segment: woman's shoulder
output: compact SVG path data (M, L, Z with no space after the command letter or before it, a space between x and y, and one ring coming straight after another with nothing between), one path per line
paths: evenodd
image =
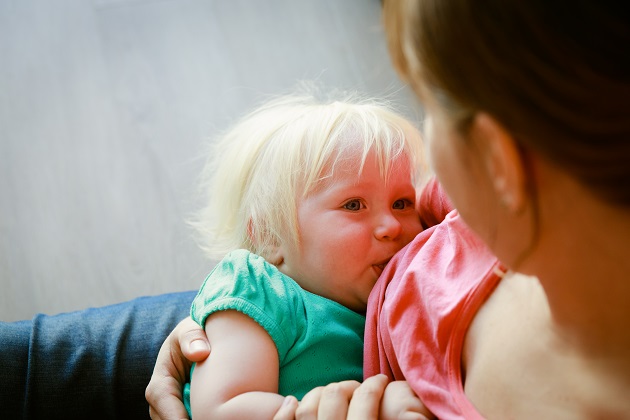
M440 223L445 219L446 215L454 209L453 205L440 184L436 178L432 177L422 188L418 197L416 205L420 216L421 223L424 229L434 226Z
M423 299L437 304L441 300L459 300L473 289L499 265L497 258L491 251L466 225L456 210L452 210L444 218L442 222L423 231L394 257L379 280L378 284L385 283L389 290L399 289L403 284L422 295Z
M366 332L366 372L369 366L382 372L384 367L390 370L395 379L406 379L431 410L446 417L463 410L456 399L464 394L462 388L453 389L461 375L460 361L464 338L468 327L475 314L501 278L500 265L494 255L483 245L463 222L456 211L451 211L442 222L422 232L390 262L370 296Z

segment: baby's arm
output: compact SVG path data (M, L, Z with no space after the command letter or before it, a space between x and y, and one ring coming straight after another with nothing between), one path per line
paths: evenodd
M221 418L222 419L271 419L283 403L284 397L277 394L279 377L279 360L276 346L267 332L251 318L233 309L212 314L206 321L205 328L209 340L212 344L212 351L208 359L197 364L191 377L191 404L192 416L194 420Z

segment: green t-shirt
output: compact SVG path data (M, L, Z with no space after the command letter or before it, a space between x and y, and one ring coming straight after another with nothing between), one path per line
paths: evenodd
M349 379L362 380L362 363L365 317L333 301L304 290L293 280L261 257L246 250L239 250L229 253L209 274L192 304L191 316L199 325L204 326L207 317L212 313L223 310L236 310L252 318L268 332L277 347L280 367L279 395L293 395L300 400L309 391L318 386ZM189 394L185 392L187 409Z

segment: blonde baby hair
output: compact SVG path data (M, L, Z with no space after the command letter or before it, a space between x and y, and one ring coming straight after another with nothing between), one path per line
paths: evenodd
M392 162L399 156L406 156L416 184L420 183L423 166L422 146L419 132L410 122L393 111L387 102L361 98L355 94L346 94L342 100L321 100L310 94L294 94L274 98L247 115L215 141L201 178L206 201L192 223L200 235L201 246L211 258L221 258L232 250L244 248L269 260L275 248L282 242L299 247L299 233L297 219L297 202L316 188L320 181L332 175L336 165L352 160L360 173L369 151L374 150L382 177L387 177Z

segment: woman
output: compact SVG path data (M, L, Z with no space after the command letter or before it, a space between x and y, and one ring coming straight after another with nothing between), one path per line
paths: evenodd
M630 233L630 71L626 57L630 31L626 12L613 2L574 2L569 6L543 1L513 1L400 0L385 2L385 22L393 60L401 75L411 84L427 112L426 135L434 171L464 221L510 270L475 314L466 332L461 361L463 368L461 386L465 400L457 400L451 411L492 418L630 417L630 331L626 324L630 316L630 265L628 240ZM300 415L335 412L367 419L376 415L382 391L386 390L383 403L389 402L387 380L381 375L359 384L341 383L313 391L300 403ZM147 395L154 409L160 409L153 381ZM277 418L291 418L297 404L289 402ZM171 342L187 329L184 325L173 333Z

